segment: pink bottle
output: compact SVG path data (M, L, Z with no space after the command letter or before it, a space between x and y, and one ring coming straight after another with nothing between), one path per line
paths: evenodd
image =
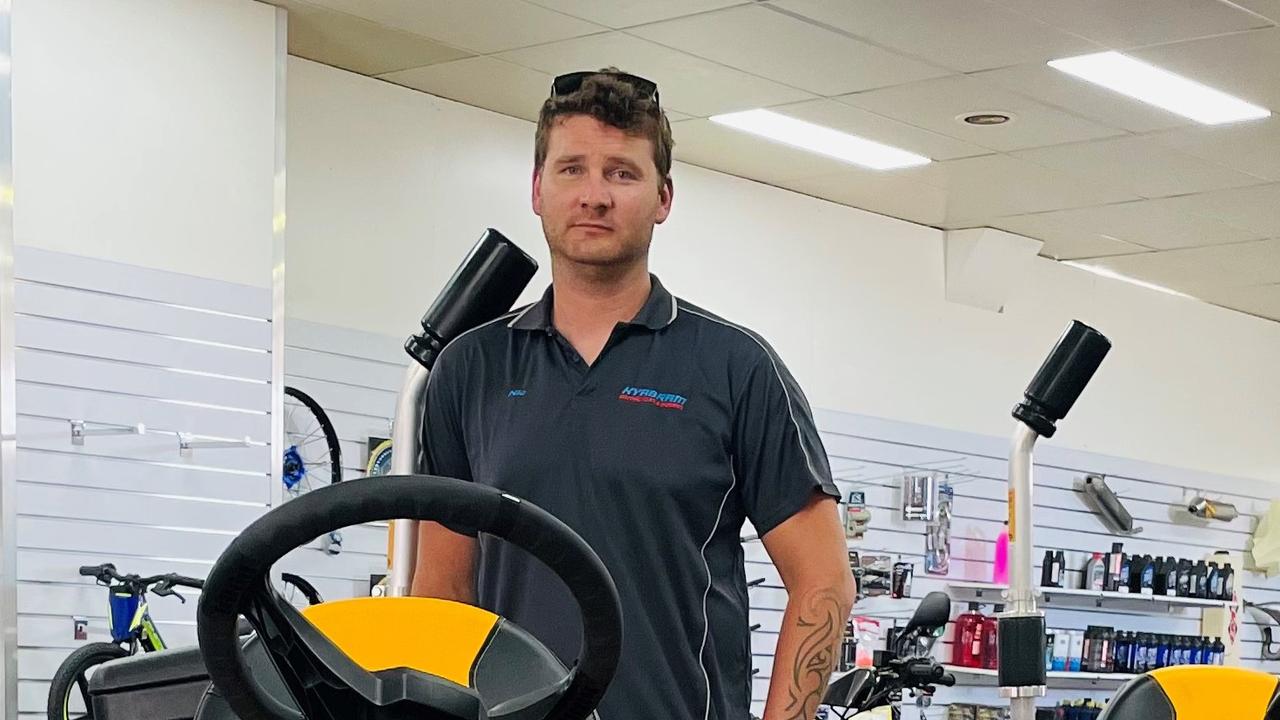
M999 585L1008 585L1008 551L1009 547L1008 522L1006 521L996 541L992 583Z

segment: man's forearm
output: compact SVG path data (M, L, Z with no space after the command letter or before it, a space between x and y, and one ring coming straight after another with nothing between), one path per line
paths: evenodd
M780 630L763 720L813 720L835 663L852 603L847 593L837 586L829 587L819 586L792 593L789 598Z

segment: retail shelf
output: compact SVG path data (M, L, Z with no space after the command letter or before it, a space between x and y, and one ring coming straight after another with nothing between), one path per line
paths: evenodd
M1047 673L1047 687L1054 689L1115 689L1137 676L1131 674L1113 673L1064 672L1055 671ZM956 677L957 685L982 686L994 686L998 683L996 670L970 668L948 665L944 669Z
M1095 607L1143 612L1164 613L1179 608L1195 608L1206 609L1231 607L1235 602L1183 597L1113 592L1068 588L1038 587L1039 603L1045 606ZM972 601L986 603L1004 603L1008 587L991 583L971 582L953 582L948 585L950 594L958 601Z

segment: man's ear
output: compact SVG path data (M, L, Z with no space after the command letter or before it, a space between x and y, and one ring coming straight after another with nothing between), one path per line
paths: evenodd
M531 191L531 202L533 211L537 216L541 216L542 197L541 196L541 168L535 167L532 174Z
M674 192L673 182L671 178L667 177L659 191L659 206L657 214L655 218L655 224L661 224L666 220L671 211Z

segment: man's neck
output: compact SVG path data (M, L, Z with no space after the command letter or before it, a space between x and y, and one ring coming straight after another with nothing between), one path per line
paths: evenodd
M553 263L552 269L554 296L552 321L557 330L568 339L589 362L594 362L618 322L630 322L644 306L650 294L652 286L646 263L640 263L619 273L601 273L585 272Z

